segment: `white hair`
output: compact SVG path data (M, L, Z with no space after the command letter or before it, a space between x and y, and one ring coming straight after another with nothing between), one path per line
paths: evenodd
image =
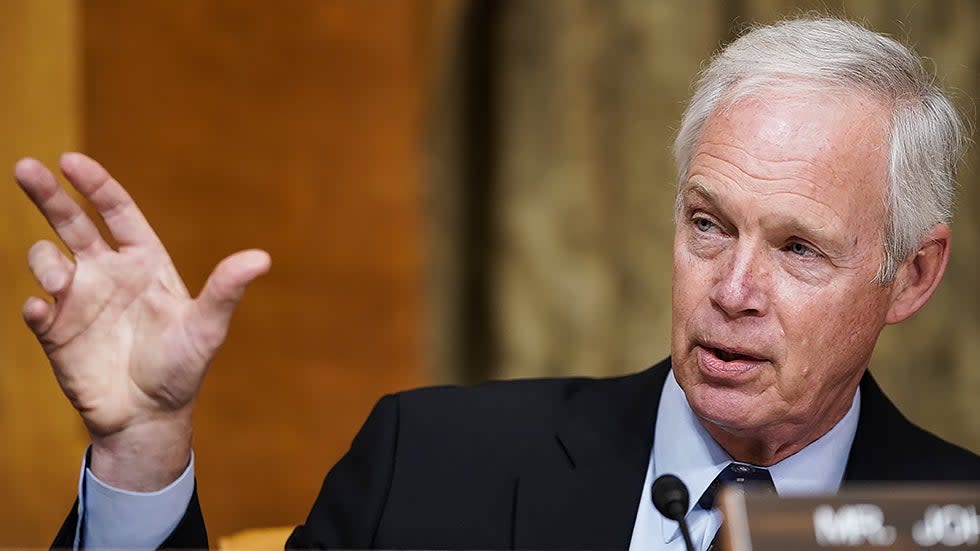
M868 94L891 109L888 179L887 220L883 229L884 257L876 278L882 285L892 281L900 264L916 250L920 241L933 225L951 222L957 165L964 151L966 129L951 101L937 85L917 54L893 39L871 31L853 22L827 17L806 17L753 28L719 52L699 76L692 98L682 118L674 149L679 181L683 183L707 120L719 105L777 88L832 90L841 89Z

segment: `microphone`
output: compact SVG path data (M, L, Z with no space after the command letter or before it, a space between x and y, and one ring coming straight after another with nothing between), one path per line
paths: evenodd
M685 517L689 503L689 493L687 487L677 476L670 474L665 474L656 479L652 487L652 500L656 508L664 517L678 522L687 551L694 551L694 549Z

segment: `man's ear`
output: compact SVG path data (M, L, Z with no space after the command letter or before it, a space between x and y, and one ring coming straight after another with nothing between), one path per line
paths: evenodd
M928 301L941 281L947 266L951 243L951 232L946 224L937 224L921 240L917 250L900 266L893 285L892 300L885 322L891 324L901 322L913 315Z

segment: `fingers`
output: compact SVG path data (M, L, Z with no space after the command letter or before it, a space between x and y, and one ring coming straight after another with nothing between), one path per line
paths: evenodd
M256 250L248 250L233 254L220 262L210 276L195 303L194 314L197 318L192 322L200 329L208 347L216 348L224 338L232 315L248 284L256 278L269 270L271 259L266 251Z
M62 253L54 243L46 240L42 240L34 244L28 252L28 264L35 278L45 291L56 298L63 294L69 288L74 272L74 264L67 258ZM55 306L37 297L30 297L26 302L22 310L23 318L32 331L40 338L48 332L55 318L56 312Z
M43 336L50 328L55 316L55 311L53 305L37 297L30 297L25 303L22 310L22 314L23 318L31 330L39 337Z
M46 292L56 297L67 288L74 272L74 264L62 254L55 244L45 239L34 244L28 252L28 264L36 280Z
M19 160L15 166L15 179L31 200L41 212L68 248L77 254L100 252L109 248L92 221L79 206L58 183L50 171L35 159L26 158Z
M65 153L61 158L60 165L62 171L71 183L95 208L105 222L113 237L120 246L135 245L159 245L159 239L133 200L125 190L99 163L81 153Z

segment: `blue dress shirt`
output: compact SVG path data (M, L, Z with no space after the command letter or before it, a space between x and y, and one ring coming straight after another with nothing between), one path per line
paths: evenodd
M179 523L189 503L194 491L194 455L192 451L188 466L179 478L161 490L145 493L117 489L102 482L87 467L87 459L83 460L82 471L79 484L79 527L76 531L75 550L82 546L89 549L155 549L162 544Z
M666 550L685 550L678 523L663 518L652 504L651 489L654 479L668 472L679 477L688 486L691 502L686 517L695 549L706 550L721 526L722 516L718 510L705 511L696 502L714 479L732 460L699 422L671 371L666 381L658 409L653 446L632 535L629 551ZM847 413L830 431L797 453L768 468L778 493L782 495L834 494L840 487L850 448L856 434L861 394L858 390Z

